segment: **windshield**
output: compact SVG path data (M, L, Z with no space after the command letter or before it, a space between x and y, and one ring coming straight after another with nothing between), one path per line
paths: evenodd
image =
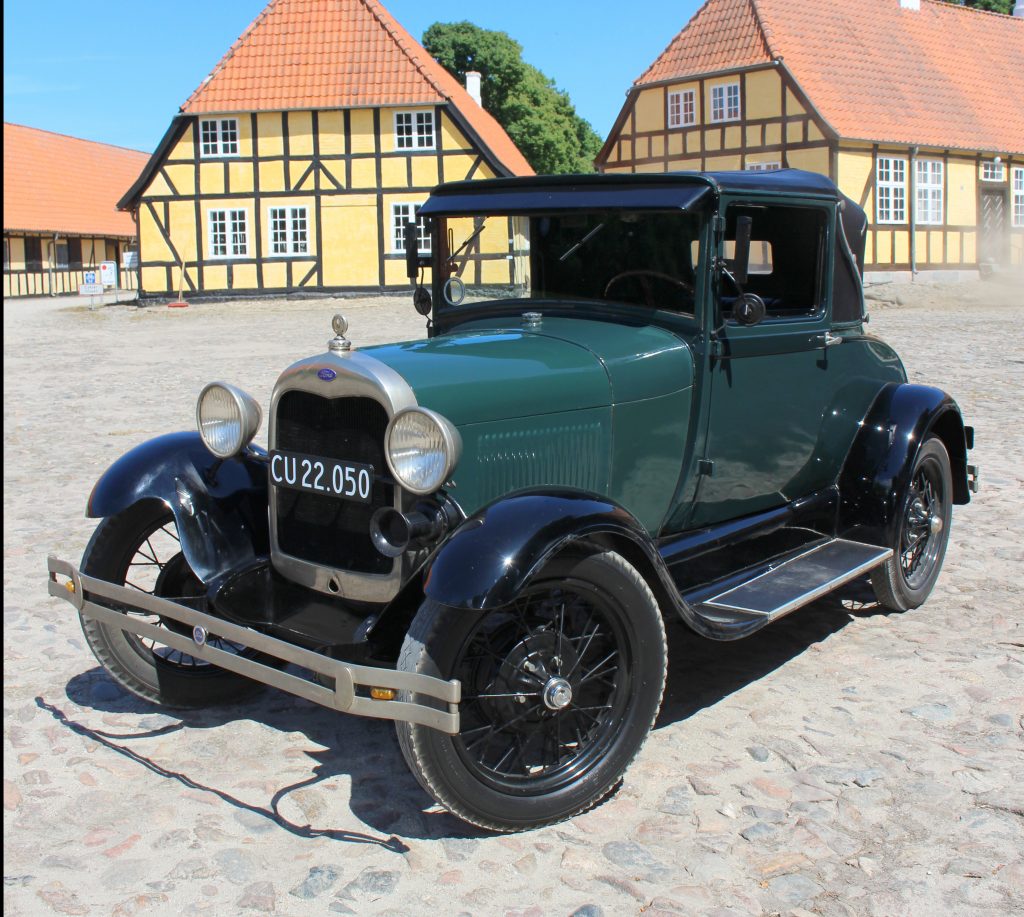
M436 218L441 271L437 283L437 302L441 309L465 308L496 300L534 300L612 303L647 309L661 309L692 316L695 309L696 270L699 262L701 216L680 211L595 210L536 215L480 215Z

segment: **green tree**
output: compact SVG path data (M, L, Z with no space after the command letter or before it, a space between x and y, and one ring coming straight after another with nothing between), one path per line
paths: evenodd
M567 94L557 88L550 78L522 59L522 46L503 32L486 30L466 21L455 23L435 23L423 35L423 44L427 51L463 85L467 70L481 72L481 94L483 107L502 125L536 172L544 174L593 172L593 161L603 143L589 123L578 115Z
M985 10L1010 15L1013 13L1014 0L947 0L945 1L959 5L973 7L981 10Z

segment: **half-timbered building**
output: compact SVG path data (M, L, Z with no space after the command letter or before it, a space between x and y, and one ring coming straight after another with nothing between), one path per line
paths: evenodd
M148 159L145 153L6 122L3 129L4 188L3 197L3 297L76 293L91 273L99 280L99 267L105 261L117 264L115 278L118 289L135 289L137 276L134 266L136 230L131 216L116 209L117 200Z
M272 0L180 109L151 160L119 205L138 214L142 295L166 295L182 286L186 294L229 295L259 292L382 291L406 286L402 228L438 182L533 173L529 165L498 123L374 0Z
M596 163L604 172L799 168L826 174L869 214L865 269L873 273L969 272L997 265L1024 265L1024 20L930 0L708 0L634 84Z

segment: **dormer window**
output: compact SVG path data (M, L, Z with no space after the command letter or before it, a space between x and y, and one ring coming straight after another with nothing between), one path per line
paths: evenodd
M204 158L212 157L238 156L238 119L210 119L200 121L201 153Z

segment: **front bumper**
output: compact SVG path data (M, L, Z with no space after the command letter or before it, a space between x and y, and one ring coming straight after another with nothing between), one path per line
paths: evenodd
M459 732L460 681L349 663L294 645L255 630L240 626L169 600L84 575L74 565L52 556L48 556L49 594L69 601L81 614L173 648L210 663L329 708L357 715L416 723L451 735ZM208 645L207 636L214 635L307 670L333 684L333 689L317 682ZM435 699L447 705L447 710L408 701L375 700L363 693L374 687L414 693ZM161 616L192 628L192 638L130 615L126 612Z

